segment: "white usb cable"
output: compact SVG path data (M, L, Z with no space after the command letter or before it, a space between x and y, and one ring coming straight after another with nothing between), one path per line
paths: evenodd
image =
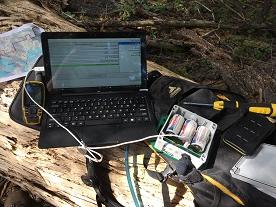
M103 155L91 149L88 149L86 145L75 136L68 128L63 125L58 121L43 107L34 100L31 96L27 90L25 86L28 75L35 69L31 69L28 74L25 76L23 84L23 89L32 101L42 110L52 119L62 128L68 132L80 145L80 148L85 150L89 154L87 154L84 156L95 162L101 162L103 158ZM98 158L96 157L97 155L98 157Z
M110 148L117 147L124 145L131 144L139 142L148 140L149 139L157 138L170 137L182 138L182 139L184 138L178 135L169 134L165 135L167 134L163 134L161 135L155 135L149 136L139 139L131 141L123 142L118 144L106 146L94 147L86 147L92 150L101 149L106 149Z
M68 132L79 144L80 145L79 148L83 150L89 154L85 154L85 157L95 162L101 162L103 158L103 155L95 150L98 149L105 149L117 147L124 145L131 144L147 140L149 139L161 137L161 138L166 137L174 137L181 138L181 136L177 135L155 135L149 136L139 139L131 141L121 143L113 145L96 147L87 147L83 141L82 141L73 134L68 128L63 125L58 121L43 107L34 100L31 96L27 90L25 86L27 78L31 72L35 70L35 68L31 70L30 70L28 74L25 76L23 84L23 89L31 100L42 110L52 119L62 128Z

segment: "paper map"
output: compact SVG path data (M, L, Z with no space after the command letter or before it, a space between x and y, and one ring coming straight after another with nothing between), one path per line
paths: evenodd
M33 67L37 60L42 54L40 35L44 30L35 25L30 23L23 25L8 32L0 34L0 82L2 82L14 79L25 76L29 70Z

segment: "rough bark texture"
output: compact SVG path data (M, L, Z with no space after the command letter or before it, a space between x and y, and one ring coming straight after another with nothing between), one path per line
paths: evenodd
M12 26L19 26L25 23L32 22L43 28L47 31L85 31L84 29L77 26L65 20L55 13L50 10L47 6L42 5L40 6L29 1L23 0L12 0L8 1L3 1L3 3L0 3L0 32L6 31L12 28Z
M205 29L208 28L232 30L247 30L252 29L265 30L274 31L274 27L268 26L264 24L255 25L245 24L238 26L226 25L217 23L212 21L198 20L181 21L175 20L153 20L149 19L151 20L129 21L119 21L115 20L105 21L91 21L84 23L87 25L93 27L99 27L103 26L108 27L157 27L161 30L163 29L176 28L201 28Z

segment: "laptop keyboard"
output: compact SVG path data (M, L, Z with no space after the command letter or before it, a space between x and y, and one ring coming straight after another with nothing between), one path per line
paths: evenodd
M146 97L142 95L135 95L137 96L107 97L98 97L94 98L84 97L83 96L79 97L64 97L59 100L52 100L48 106L49 112L62 124L67 127L70 126L76 126L80 127L84 126L106 124L112 124L131 123L146 122L150 120L146 101ZM49 117L48 116L47 125L48 128L52 128L59 127L54 120Z

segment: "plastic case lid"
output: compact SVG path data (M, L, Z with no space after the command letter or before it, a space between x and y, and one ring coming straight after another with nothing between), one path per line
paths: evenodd
M270 195L276 199L276 176L275 172L276 166L276 159L272 159L276 157L276 146L271 145L267 144L262 144L258 149L254 155L250 156L244 156L240 158L240 159L234 166L230 171L231 175L235 178L244 181L253 185L263 192Z

